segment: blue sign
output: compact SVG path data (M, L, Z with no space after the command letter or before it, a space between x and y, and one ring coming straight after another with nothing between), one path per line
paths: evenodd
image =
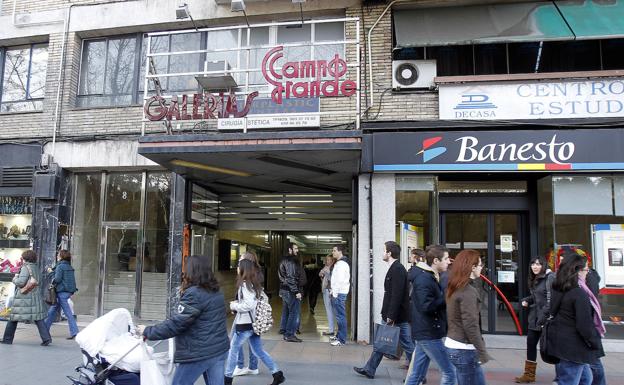
M320 110L320 98L291 98L283 99L283 103L281 105L276 103L270 98L255 98L253 102L252 106L248 115L275 114L286 114L309 113L318 113Z

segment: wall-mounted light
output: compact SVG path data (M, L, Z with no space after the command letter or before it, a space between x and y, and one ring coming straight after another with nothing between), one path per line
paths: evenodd
M197 32L198 28L194 21L194 20L191 15L187 3L181 3L176 10L176 19L180 20L189 19L191 20Z
M246 12L246 6L244 0L232 0L231 3L231 11L234 12L240 12L242 11L245 17L246 23L249 28L249 23Z

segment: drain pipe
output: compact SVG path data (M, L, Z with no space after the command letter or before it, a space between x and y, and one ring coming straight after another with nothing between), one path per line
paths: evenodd
M374 30L378 24L388 11L395 3L402 2L406 2L411 0L394 0L388 5L377 19L368 32L367 40L368 54L369 78L369 93L370 91L369 105L367 106L367 110L373 107L374 103L374 88L372 63L372 57L371 40L372 34Z

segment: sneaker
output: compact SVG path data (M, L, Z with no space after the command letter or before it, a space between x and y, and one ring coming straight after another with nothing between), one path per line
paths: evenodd
M335 335L333 335L329 337L330 342L331 341L335 341L337 340L337 336Z
M245 367L243 368L236 367L234 370L232 377L233 375L233 377L246 375L247 374L249 373L249 369Z
M247 374L254 375L258 375L259 373L259 369L248 369L248 370Z
M336 339L337 340L332 341L330 344L333 346L341 346L345 345L345 344Z

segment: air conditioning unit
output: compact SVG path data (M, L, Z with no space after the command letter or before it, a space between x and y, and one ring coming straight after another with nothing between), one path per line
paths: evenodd
M434 79L437 75L436 60L394 60L392 63L392 71L393 75L392 84L393 89L397 90L406 89L415 89L424 88L428 89L434 87Z

